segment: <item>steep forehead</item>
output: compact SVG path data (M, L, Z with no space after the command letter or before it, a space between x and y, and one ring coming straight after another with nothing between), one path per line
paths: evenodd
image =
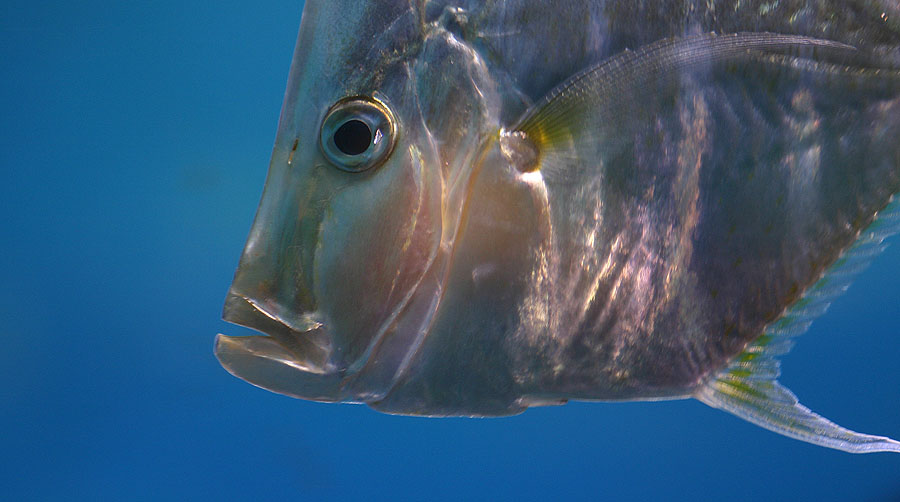
M305 5L300 30L291 68L276 143L285 148L298 137L315 137L316 128L327 110L337 100L352 95L370 95L381 87L389 68L398 61L408 57L417 47L422 32L416 4L405 0L366 1L356 0L308 0Z
M317 79L338 83L344 87L359 90L363 88L377 86L384 66L406 58L418 45L422 32L422 22L418 2L406 0L363 1L355 0L310 0L306 3L298 43L297 66L315 75Z

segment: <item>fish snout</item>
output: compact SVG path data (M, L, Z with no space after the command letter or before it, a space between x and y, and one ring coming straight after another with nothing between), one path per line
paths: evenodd
M314 320L314 315L306 314L292 318L280 314L276 305L269 305L236 292L232 289L227 296L223 317L228 322L255 330L262 335L237 337L218 334L216 339L215 354L225 369L234 375L261 388L302 398L323 401L338 401L343 372L331 362L332 348L331 339L323 324Z

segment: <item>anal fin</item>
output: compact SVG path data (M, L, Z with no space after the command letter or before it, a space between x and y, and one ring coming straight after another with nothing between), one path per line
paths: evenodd
M726 411L757 425L786 436L818 445L853 453L900 452L900 442L890 438L858 433L842 427L815 413L799 403L794 394L774 380L758 380L729 372L723 372L696 393L694 397L712 407Z
M829 268L828 272L758 338L751 343L733 362L710 379L695 392L694 397L708 405L731 413L750 422L783 435L818 445L853 453L900 452L900 442L890 438L857 433L837 425L800 404L794 394L777 382L781 367L776 357L785 353L791 348L793 337L806 331L814 318L824 313L831 302L846 290L853 278L866 267L884 247L884 239L900 231L900 199L896 199L882 210L874 222L862 232L856 242Z

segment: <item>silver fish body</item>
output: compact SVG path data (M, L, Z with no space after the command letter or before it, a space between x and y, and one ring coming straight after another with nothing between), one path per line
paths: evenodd
M890 1L699 2L695 1L398 1L308 0L305 9L265 191L224 310L226 320L254 328L266 336L217 338L217 355L229 371L263 388L310 400L363 402L384 412L423 415L509 415L533 406L580 400L695 398L792 437L848 451L899 451L894 440L853 433L809 412L777 383L777 354L837 296L900 223L895 195L900 189L900 9Z

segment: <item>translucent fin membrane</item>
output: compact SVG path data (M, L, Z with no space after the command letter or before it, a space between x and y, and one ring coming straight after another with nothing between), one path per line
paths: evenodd
M670 96L683 76L718 63L756 60L768 51L815 51L841 53L853 52L853 47L836 42L799 36L764 33L741 33L726 35L709 34L683 39L669 39L658 42L636 51L626 51L600 64L590 67L561 84L528 111L511 130L523 132L541 148L563 147L569 148L581 141L603 141L606 134L621 135L622 126L642 126Z
M862 434L846 429L816 414L799 403L792 393L777 382L780 371L780 364L776 357L787 352L792 344L792 338L806 331L814 319L825 312L832 301L846 290L854 278L885 248L884 239L900 231L900 199L896 198L879 213L875 221L861 233L858 239L815 285L811 288L757 339L729 366L716 375L696 392L695 397L710 406L724 410L753 423L783 435L818 445L855 453L864 453L884 451L900 452L900 442L889 438Z

